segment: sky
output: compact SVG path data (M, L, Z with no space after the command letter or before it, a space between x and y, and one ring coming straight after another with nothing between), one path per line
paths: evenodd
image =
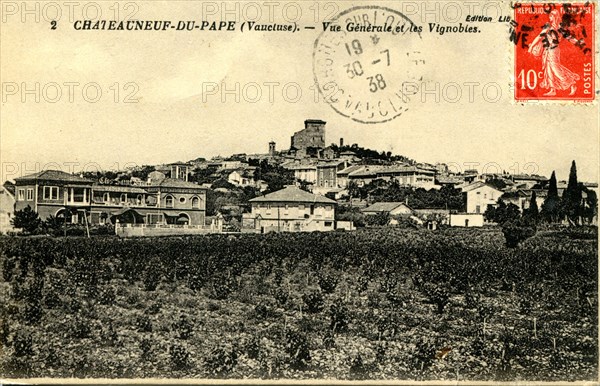
M303 13L297 24L315 26L315 30L301 29L294 33L199 31L76 31L64 11L54 31L40 8L40 22L27 14L22 22L22 9L4 11L0 31L0 50L2 94L0 109L0 157L3 180L50 166L79 170L114 169L133 165L156 164L238 153L266 153L272 139L280 151L289 148L291 134L302 129L305 118L326 120L326 142L343 142L406 156L421 162L445 162L457 171L474 168L484 172L503 171L549 175L555 169L559 180L567 179L572 159L577 161L579 180L597 182L599 160L598 105L563 103L517 103L513 101L514 57L507 23L479 23L480 34L425 33L411 37L410 47L417 47L424 62L416 71L422 91L412 98L403 114L386 123L364 125L339 114L316 93L313 59L314 44L322 30L320 19L361 3L347 2L330 9L320 2L318 18L308 2L297 2ZM237 18L238 26L252 11L243 5L224 16L222 3L182 2L133 2L136 20L217 20ZM424 17L421 3L415 2L417 11L401 3L380 2L409 14L415 24L427 27L430 21L451 25L451 15L443 7ZM392 81L401 82L404 71L395 59L409 49L406 40L388 38L384 43L392 47ZM283 23L294 18L283 16L282 3L274 11L274 20ZM111 15L111 2L99 2L106 19ZM507 3L498 3L502 14L511 14ZM81 6L73 12L73 20L83 19ZM268 18L264 6L262 23ZM121 16L133 10L122 8ZM370 92L363 88L365 99Z

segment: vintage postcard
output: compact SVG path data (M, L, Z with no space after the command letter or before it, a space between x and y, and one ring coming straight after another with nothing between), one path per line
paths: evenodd
M600 160L598 68L598 1L317 1L0 0L0 383L226 383L547 384L598 384L598 185Z

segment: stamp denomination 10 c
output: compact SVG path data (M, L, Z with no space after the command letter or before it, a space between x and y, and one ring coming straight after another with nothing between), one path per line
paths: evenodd
M593 2L585 3L518 3L514 5L514 28L511 38L515 44L515 97L516 101L539 100L556 100L593 101L595 97L594 77L595 69L595 36L594 21L595 11Z

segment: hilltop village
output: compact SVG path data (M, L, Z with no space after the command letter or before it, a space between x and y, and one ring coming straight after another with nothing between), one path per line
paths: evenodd
M454 170L450 165L421 163L403 156L363 148L357 144L347 145L341 137L338 143L326 144L326 122L318 119L307 119L303 129L292 134L289 148L279 151L275 142L268 142L268 152L260 154L236 154L226 157L202 158L163 165L148 165L115 172L98 172L75 175L58 170L45 170L6 181L0 192L0 233L14 232L14 211L32 210L41 220L60 231L68 225L88 228L99 226L117 226L117 233L125 236L204 233L209 232L283 232L353 230L357 227L407 225L432 229L444 225L470 227L482 226L494 219L487 214L497 207L511 204L521 212L528 210L534 200L537 208L542 207L550 191L556 190L561 197L568 183L539 175L513 174L502 171L484 173L477 170ZM592 183L579 183L582 199L581 221L596 224L598 184Z

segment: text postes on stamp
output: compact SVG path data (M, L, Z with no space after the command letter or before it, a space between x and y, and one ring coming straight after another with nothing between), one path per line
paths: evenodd
M313 69L316 84L325 100L338 113L355 121L363 123L378 123L390 121L405 112L412 96L418 92L418 82L422 80L421 69L425 63L419 42L421 29L401 13L389 8L374 6L361 6L346 10L329 22L323 22L323 32L315 42L313 57Z
M593 2L565 4L553 3L515 3L514 30L511 37L515 44L515 97L516 101L539 100L558 100L591 101L595 100L594 74L595 70L594 55L595 40L594 19L595 11Z

